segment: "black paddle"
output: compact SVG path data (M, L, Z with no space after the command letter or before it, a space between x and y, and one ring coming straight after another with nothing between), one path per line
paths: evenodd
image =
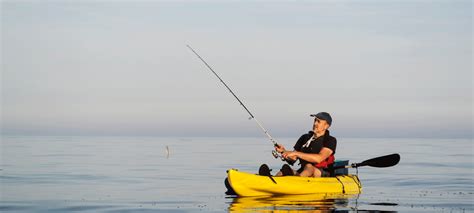
M395 153L396 154L392 154L384 156L374 158L366 160L360 163L352 163L351 165L334 167L334 169L347 168L356 168L364 166L368 166L380 168L390 167L396 165L400 160L400 155Z

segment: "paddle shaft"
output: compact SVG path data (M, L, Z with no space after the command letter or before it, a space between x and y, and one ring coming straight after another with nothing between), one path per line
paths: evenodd
M354 163L350 165L346 166L340 166L332 168L333 170L344 168L356 168L364 166L368 166L380 168L390 167L396 165L400 160L400 155L395 153L396 154L392 154L374 158L366 160L360 163Z

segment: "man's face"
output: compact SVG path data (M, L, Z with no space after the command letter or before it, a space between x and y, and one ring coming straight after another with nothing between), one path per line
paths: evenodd
M315 118L314 121L313 127L313 131L316 132L320 133L325 132L329 127L329 123L328 125L327 121L317 118Z

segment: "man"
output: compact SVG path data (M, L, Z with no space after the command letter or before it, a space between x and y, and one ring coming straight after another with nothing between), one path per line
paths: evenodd
M337 142L336 138L330 135L328 130L332 123L332 119L329 113L325 112L310 115L314 117L313 130L301 136L294 146L294 151L287 151L284 146L280 145L274 149L280 153L283 157L289 161L294 161L299 160L301 165L299 169L295 171L287 164L283 165L282 169L275 176L294 175L309 177L320 177L329 176L329 172L324 170L331 164L334 163L335 158L334 158ZM270 170L266 164L264 164L260 167L259 174L269 176L270 174Z

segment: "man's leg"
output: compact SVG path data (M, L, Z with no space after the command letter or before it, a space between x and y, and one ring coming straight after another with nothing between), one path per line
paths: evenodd
M320 169L319 169L315 167L311 164L306 164L303 171L299 174L299 176L308 177L321 177L321 173Z
M288 175L290 176L297 175L296 171L291 168L288 164L284 164L286 165L283 165L281 169L277 172L275 176L288 176Z

